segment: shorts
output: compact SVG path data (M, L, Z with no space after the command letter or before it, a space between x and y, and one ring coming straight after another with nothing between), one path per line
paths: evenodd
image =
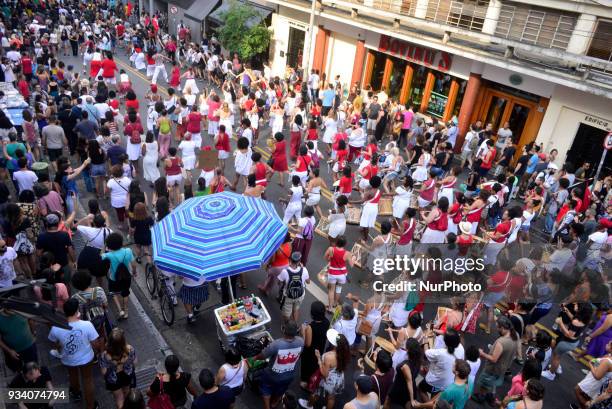
M384 176L383 180L388 181L394 180L398 178L399 177L399 173L395 171L390 171Z
M532 311L529 317L529 324L527 325L535 325L538 321L549 313L551 308L541 308L535 307Z
M488 391L494 391L498 387L502 385L504 381L504 375L499 375L491 374L487 372L483 371L480 375L477 381L477 384L484 389Z
M557 344L554 350L554 353L559 356L563 355L575 349L579 345L580 341L578 340L579 341L572 342L566 341L562 341Z
M296 299L292 299L287 297L284 298L284 300L283 304L281 308L281 314L285 317L290 317L294 310L298 310L301 305L304 299L305 295L305 292L302 296Z
M103 78L105 84L116 85L116 79L115 77L112 77L108 78Z
M372 130L373 132L376 128L378 121L377 119L368 119L367 122L367 130Z
M264 372L261 380L260 389L262 396L272 396L279 397L285 394L285 393L292 382L293 378L286 380L280 381L273 378L274 374L269 374L266 369Z
M127 297L130 295L131 277L126 280L121 280L119 281L108 279L108 287L109 293L114 294L119 294L123 297Z
M172 187L176 185L179 186L182 180L182 174L177 174L179 175L168 175L167 178L167 185L168 187Z
M344 285L347 281L347 274L329 274L328 272L328 284Z
M491 308L495 306L499 301L501 301L505 294L504 292L487 292L483 298L483 303L487 308Z
M92 164L90 170L90 175L93 177L106 176L106 166L103 162L102 164Z
M127 214L125 207L121 207L119 208L114 208L117 214L118 221L120 222L124 222L126 218Z
M115 382L110 382L105 379L105 385L107 390L113 392L123 388L130 387L136 387L136 382L135 371L130 376L123 371L116 373L117 378Z
M62 149L52 149L50 148L46 151L48 151L49 160L51 161L55 161L62 156Z

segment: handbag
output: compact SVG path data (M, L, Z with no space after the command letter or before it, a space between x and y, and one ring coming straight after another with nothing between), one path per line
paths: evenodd
M131 279L131 275L129 270L125 263L125 256L121 263L117 266L117 268L115 272L115 277L116 281L126 281Z
M16 252L20 255L28 255L33 254L35 250L34 246L28 237L27 231L21 231L16 234L15 241L13 246Z
M170 396L164 392L163 387L163 380L159 375L158 377L160 384L160 390L158 394L150 397L147 406L152 409L175 409L175 407L171 401Z

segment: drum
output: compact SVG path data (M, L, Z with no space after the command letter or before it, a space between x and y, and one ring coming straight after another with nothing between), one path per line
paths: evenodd
M392 216L393 212L392 204L393 202L392 198L384 197L379 200L379 210L378 215L381 216Z
M48 167L48 163L44 162L34 162L31 167L32 171L35 173L39 180L43 179L48 179L49 171ZM45 176L42 179L41 176Z
M319 282L324 288L327 287L328 281L328 270L329 264L326 264L324 268L320 270L321 271L317 274L317 278Z
M315 232L325 238L329 237L328 236L329 226L329 221L326 217L322 217L318 223L315 229Z
M347 210L347 218L346 223L348 224L359 225L361 217L362 209L361 207L348 207Z
M354 243L353 247L351 250L352 255L355 257L355 266L362 269L367 265L367 260L369 252L368 251L363 245L358 243Z
M366 354L364 358L364 364L373 371L377 370L375 362L377 352L381 349L386 350L392 356L396 350L395 346L389 341L377 335L372 345Z

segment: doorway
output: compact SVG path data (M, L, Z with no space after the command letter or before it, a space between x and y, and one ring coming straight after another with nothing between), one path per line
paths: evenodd
M293 27L289 27L289 32L287 54L287 65L293 68L298 68L302 66L302 60L305 38L305 31Z
M600 161L604 149L603 146L604 139L609 131L599 129L582 123L580 123L571 147L567 153L566 162L571 162L577 168L585 162L591 163L591 172L595 172ZM612 153L608 153L602 169L602 173L612 173Z

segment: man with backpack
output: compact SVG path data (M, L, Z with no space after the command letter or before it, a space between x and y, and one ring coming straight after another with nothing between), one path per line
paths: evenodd
M284 322L291 320L296 321L299 317L299 308L304 298L305 292L305 286L310 283L308 270L301 263L302 254L296 251L291 254L289 266L282 270L278 277L281 284L280 296L281 306L281 312Z

